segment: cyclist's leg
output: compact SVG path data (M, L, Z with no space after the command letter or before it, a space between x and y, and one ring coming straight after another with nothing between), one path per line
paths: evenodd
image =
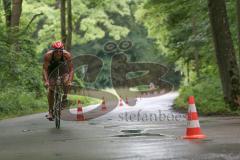
M67 106L67 96L70 86L67 85L68 77L69 79L69 74L64 74L63 77L64 84L63 82L64 86L63 87L63 97L62 95L63 108L66 108Z
M50 79L49 81L50 85L49 83L48 94L48 100L49 110L48 119L52 119L53 117L53 112L54 98L54 86L55 82L54 84L55 81Z

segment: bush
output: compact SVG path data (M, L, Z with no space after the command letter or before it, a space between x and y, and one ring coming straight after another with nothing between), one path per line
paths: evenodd
M236 114L230 110L229 106L225 104L223 97L223 94L221 86L219 79L212 77L207 79L201 80L198 83L189 85L190 86L184 86L179 89L180 96L175 100L175 104L174 108L177 109L184 110L187 112L188 105L187 102L188 97L192 95L195 97L195 101L198 112L199 113L205 115L223 115Z
M43 111L47 111L47 98L44 97L36 99L35 93L31 92L24 91L23 89L18 89L20 88L15 89L11 88L12 89L6 89L0 92L0 119L8 117L10 117L28 114Z

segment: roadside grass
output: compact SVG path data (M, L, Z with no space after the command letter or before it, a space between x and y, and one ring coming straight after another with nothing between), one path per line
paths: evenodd
M240 110L236 111L231 111L228 106L224 102L222 92L219 82L209 80L207 81L203 81L191 86L180 87L179 92L179 97L175 100L175 104L173 106L174 109L183 112L187 112L188 106L187 100L190 95L195 96L195 100L197 109L199 114L204 115L210 116L215 115L225 116L234 115L240 115ZM0 92L0 120L10 118L26 115L37 113L46 112L48 111L47 99L46 95L37 99L35 93L31 92L27 92L17 88L15 89L7 89ZM77 107L77 101L80 100L84 108L89 105L101 103L101 99L92 98L79 95L68 95L69 100L72 108ZM148 85L141 85L134 88L142 91L144 90L148 90ZM108 88L103 90L113 94L117 96L116 91L112 88Z
M5 92L1 92L0 95L0 120L3 119L11 118L25 115L42 112L46 112L48 110L47 103L47 99L46 97L36 98L35 97L34 93L28 92L21 92L21 94L18 93L17 90L6 90Z
M0 92L0 120L5 119L32 114L36 113L47 112L48 110L47 96L45 95L44 97L36 98L35 94L31 92L27 92L21 91L17 89L9 89ZM83 105L83 106L87 106L93 104L101 103L101 100L93 98L83 96L75 95L69 95L68 98L73 105L71 108L77 107L77 100L80 100Z
M150 91L149 85L138 85L138 86L130 88L130 90L135 91ZM158 89L157 85L155 89Z
M96 104L101 103L101 100L99 99L89 97L77 95L68 95L68 98L70 102L71 106L71 108L75 108L77 107L77 103L79 99L80 100L83 107L87 107L85 106Z
M190 96L194 96L195 98L195 102L198 113L202 115L211 116L217 116L215 115L224 116L235 116L240 115L240 110L234 111L230 110L229 106L224 102L222 90L220 86L221 86L219 81L215 81L212 79L206 81L202 81L194 85L190 86L181 87L179 90L179 97L175 100L175 104L173 106L174 109L178 111L187 112L188 106L188 97Z

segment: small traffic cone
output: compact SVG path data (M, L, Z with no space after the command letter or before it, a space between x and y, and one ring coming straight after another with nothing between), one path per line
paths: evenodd
M127 106L129 103L128 102L128 98L126 96L126 102Z
M188 100L189 105L187 119L188 120L187 124L186 135L182 137L185 139L201 139L206 138L206 134L205 136L201 131L200 124L199 125L198 115L195 104L194 97L192 96L190 96Z
M82 105L80 100L78 100L77 114L77 121L84 121L84 117L83 112Z
M104 96L102 99L101 110L103 111L107 111L107 107L106 106Z
M123 101L121 95L120 98L119 106L123 106Z

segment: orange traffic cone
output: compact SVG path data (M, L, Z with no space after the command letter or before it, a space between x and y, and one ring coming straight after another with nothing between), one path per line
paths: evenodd
M80 100L78 100L77 114L77 121L84 121L84 117L83 112L82 105Z
M198 115L195 104L194 97L192 96L190 96L188 100L189 105L187 119L188 120L187 124L186 135L182 137L185 139L202 139L207 137L201 132L200 123L199 125Z
M102 111L106 111L107 109L105 102L104 96L102 99L101 109Z
M120 98L119 106L123 106L123 101L121 95Z

